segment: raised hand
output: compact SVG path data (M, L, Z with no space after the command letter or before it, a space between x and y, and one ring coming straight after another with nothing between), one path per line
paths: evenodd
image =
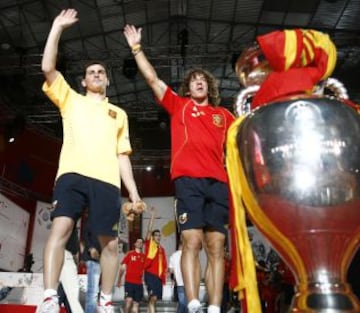
M131 48L141 43L141 34L142 28L137 28L133 25L128 25L128 24L124 27L124 31L123 32L129 46Z
M64 11L63 9L57 17L56 16L53 22L53 26L58 27L62 29L65 29L76 23L79 19L77 17L77 11L74 9L65 9Z

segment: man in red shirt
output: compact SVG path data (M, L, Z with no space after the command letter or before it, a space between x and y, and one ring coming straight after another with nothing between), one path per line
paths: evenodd
M120 287L122 277L125 271L125 301L124 312L127 313L133 312L134 313L139 313L139 304L143 297L143 277L144 269L145 255L142 251L143 243L143 238L138 238L135 242L134 246L134 250L129 251L124 257L121 264L117 286Z
M204 242L208 263L205 277L209 300L208 313L220 313L220 309L224 276L224 247L229 204L228 197L227 175L224 165L224 154L227 130L234 120L234 116L226 109L218 106L220 100L218 87L215 78L208 71L201 69L192 69L187 73L177 94L163 81L159 78L154 68L149 62L141 47L141 28L137 28L132 25L125 25L124 34L133 54L138 67L159 102L171 116L171 133L172 151L171 176L175 183L176 203L176 217L182 238L183 248L181 263L189 313L201 312L201 304L199 300L199 290L201 274L199 254Z
M154 313L157 311L155 309L157 300L162 298L163 286L166 282L167 266L167 260L165 250L160 244L161 236L161 232L157 229L153 230L153 222L155 215L155 209L150 207L151 213L151 217L148 224L147 234L145 242L145 254L146 256L144 268L145 268L145 283L147 287L148 297L148 313Z

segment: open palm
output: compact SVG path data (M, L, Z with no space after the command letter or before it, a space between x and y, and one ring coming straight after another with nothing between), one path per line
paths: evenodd
M60 14L54 19L54 25L56 25L64 29L72 25L78 21L77 15L77 11L74 9L65 9L67 10L62 10Z

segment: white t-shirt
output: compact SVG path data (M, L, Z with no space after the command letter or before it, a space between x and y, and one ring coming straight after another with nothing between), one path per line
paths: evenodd
M182 251L181 250L177 250L170 256L169 267L174 273L177 286L184 286L182 274L181 269L181 255Z

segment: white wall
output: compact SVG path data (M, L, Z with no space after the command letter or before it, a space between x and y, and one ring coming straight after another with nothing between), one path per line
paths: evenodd
M4 196L0 194L0 268L9 271L17 271L23 267L28 229L29 225L30 214Z
M43 271L43 251L45 244L50 232L51 224L50 218L50 214L52 210L52 205L48 203L38 201L36 207L33 236L31 246L31 253L33 253L34 262L32 269L34 273L41 272Z

